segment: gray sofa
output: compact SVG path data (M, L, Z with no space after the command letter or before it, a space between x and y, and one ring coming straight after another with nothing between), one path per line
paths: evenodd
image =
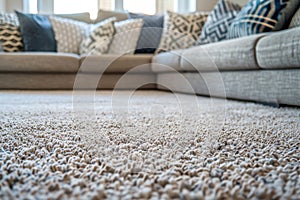
M262 34L225 41L162 54L157 55L153 59L153 63L160 63L153 66L153 71L157 73L157 82L161 85L166 85L178 92L194 92L197 94L260 102L270 103L276 105L300 105L300 27L294 28L269 34ZM180 72L190 84L193 90L189 91L187 84L176 80L176 73L166 66L170 66L175 70ZM165 89L164 87L158 86L159 89Z
M121 56L111 55L106 55L82 57L74 54L60 53L42 53L38 52L20 53L0 53L0 89L87 89L133 89L137 88L167 90L178 92L226 98L270 103L277 105L287 105L300 106L300 27L290 29L269 34L262 34L219 42L200 46L153 55L125 55Z

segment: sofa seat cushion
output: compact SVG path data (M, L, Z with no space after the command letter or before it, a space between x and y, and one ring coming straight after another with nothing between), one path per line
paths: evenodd
M180 66L180 61L182 54L185 51L183 50L173 50L173 51L161 53L153 57L152 62L152 67L151 67L153 72L170 72L175 70L178 71L183 71L181 67Z
M125 73L131 70L132 73L147 73L151 72L151 64L152 55L147 54L131 55L126 55L120 56L111 54L107 54L105 55L98 55L82 56L81 59L81 63L79 71L85 73Z
M65 53L35 52L18 52L16 53L0 53L0 72L29 72L27 73L36 72L40 72L44 73L53 72L64 72L73 73L78 71L80 58L78 55L74 54Z
M268 69L300 68L300 27L296 27L298 28L294 28L272 34L260 40L257 45L257 55L258 63L261 68Z
M256 35L223 41L216 43L202 45L185 50L182 55L181 60L181 67L186 71L215 71L238 70L243 70L258 69L255 52L255 47L257 42L260 38L264 36L263 34Z

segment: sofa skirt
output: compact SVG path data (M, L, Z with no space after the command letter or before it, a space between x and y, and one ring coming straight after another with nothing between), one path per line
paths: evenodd
M300 70L250 70L246 71L236 71L218 72L196 73L166 73L158 74L157 81L157 86L159 89L170 90L176 92L226 98L230 99L247 100L274 105L289 105L300 106Z
M100 77L94 74L78 74L46 73L0 73L0 89L4 89L11 90L15 89L20 90L26 89L29 90L59 90L82 89L87 89L91 90L96 89L156 89L156 75L148 73L144 74L105 74Z

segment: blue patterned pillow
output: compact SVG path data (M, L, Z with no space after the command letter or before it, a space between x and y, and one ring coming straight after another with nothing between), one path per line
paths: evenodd
M300 0L250 0L242 9L238 15L232 23L228 32L227 38L233 38L245 36L264 32L268 32L278 30L280 30L286 26L295 12L299 5Z
M143 19L144 23L143 26L138 42L137 47L135 52L136 54L147 53L151 54L155 52L156 49L159 45L162 33L164 20L164 16L162 15L147 15L131 13L128 13L129 20L130 19Z
M240 5L226 0L219 0L215 7L214 8L209 15L198 40L195 45L199 45L209 43L217 42L226 39L227 33L230 26L232 22L238 14L239 13L241 9Z

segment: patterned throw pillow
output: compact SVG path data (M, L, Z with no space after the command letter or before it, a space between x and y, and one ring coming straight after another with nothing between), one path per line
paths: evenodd
M115 19L116 18L111 18L97 24L92 31L89 36L88 36L82 41L80 50L80 54L99 55L106 53L109 49L109 46L112 40L115 33L114 23Z
M287 24L299 5L300 0L250 0L242 9L235 19L233 21L228 32L227 38L233 38L251 35L264 32L268 32L282 29Z
M118 55L125 54L133 54L135 51L137 44L141 31L143 24L143 20L141 19L129 19L127 20L115 23L115 25L116 33L113 39L109 49L109 54L120 54Z
M212 11L209 15L206 22L204 26L201 34L196 44L197 45L205 44L210 43L217 42L226 39L228 29L235 18L241 9L240 5L227 0L219 0L218 2Z
M300 25L300 8L299 8L293 17L289 26L289 28L299 27Z
M18 52L23 50L23 44L22 39L19 28L19 23L18 19L16 15L12 13L0 13L0 41L2 50L6 52Z
M50 16L50 20L54 31L55 37L57 44L57 52L74 53L79 54L79 50L81 42L82 42L83 38L87 36L89 32L89 26L87 23L81 22L74 20L52 16Z
M17 16L13 13L1 13L0 11L0 24L10 24L14 25L19 26L19 22Z
M159 47L156 51L156 53L159 53L172 50L179 49L183 49L188 48L194 45L200 35L207 18L207 13L200 12L189 14L178 14L173 12L167 11L164 21L164 28L162 37L160 43Z

